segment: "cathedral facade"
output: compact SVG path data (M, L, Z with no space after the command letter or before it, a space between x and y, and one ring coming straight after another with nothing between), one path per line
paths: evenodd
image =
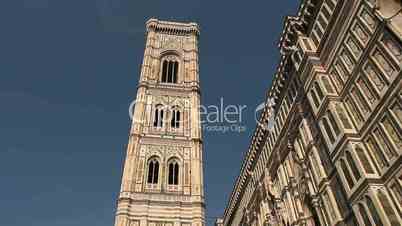
M202 139L199 107L200 103L200 91L198 59L198 47L199 29L197 24L162 21L155 19L150 19L146 25L147 29L146 44L135 104L132 114L132 125L129 136L120 191L117 203L115 226L205 226L204 218L203 157Z
M281 57L270 88L266 93L267 103L260 117L260 122L255 129L251 142L222 218L216 221L216 226L332 226L339 225L358 226L402 226L402 101L402 2L398 0L302 0L297 15L286 17L279 45ZM274 128L266 128L270 120L275 120Z

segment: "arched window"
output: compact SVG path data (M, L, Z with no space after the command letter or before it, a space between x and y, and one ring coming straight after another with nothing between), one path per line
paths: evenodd
M162 69L162 76L161 81L164 83L177 83L177 78L179 67L179 63L175 60L168 59L170 60L165 59L167 60L163 60Z
M171 185L178 185L179 179L179 165L177 161L176 160L172 160L168 165L168 173L169 171L168 178L168 184Z
M163 105L157 105L155 109L154 115L154 119L153 123L154 127L157 127L162 128L163 126L164 110L162 106Z
M178 128L180 127L181 113L177 107L175 107L172 109L171 122L171 127L174 128Z
M360 179L360 175L359 171L356 166L355 163L355 162L352 157L350 152L348 150L346 153L346 158L349 166L352 171L353 175L356 180L359 180Z
M391 226L400 226L398 216L396 215L391 203L386 194L381 190L379 190L377 195L385 213L389 220L391 224Z
M366 209L365 209L363 204L359 203L358 207L360 215L361 215L361 217L363 220L365 226L372 226L372 225L367 214L367 213Z
M156 184L158 183L159 169L159 163L157 159L155 158L153 158L149 160L148 165L148 175L147 182L150 184Z

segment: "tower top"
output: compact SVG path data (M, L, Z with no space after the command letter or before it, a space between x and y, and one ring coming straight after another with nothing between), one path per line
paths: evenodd
M198 24L193 22L187 22L189 23L181 22L164 21L154 18L150 18L146 23L147 30L148 32L153 31L170 34L173 35L189 35L193 34L194 35L199 36L200 32L200 30Z

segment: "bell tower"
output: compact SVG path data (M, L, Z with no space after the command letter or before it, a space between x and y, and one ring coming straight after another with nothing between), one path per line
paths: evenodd
M133 120L128 142L120 192L117 203L115 226L205 226L204 212L205 206L203 184L203 154L200 112L200 87L199 80L198 47L199 29L197 23L183 23L163 21L155 19L149 19L146 24L147 31L146 44L137 93L135 104L132 115Z

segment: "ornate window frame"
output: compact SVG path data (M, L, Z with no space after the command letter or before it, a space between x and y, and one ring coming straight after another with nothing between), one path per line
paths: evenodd
M146 188L148 190L160 190L162 174L163 163L160 157L161 156L153 155L149 157L146 162L146 168L144 176L145 176ZM156 183L151 182L150 184L149 179L150 167L151 161L152 163L156 163L158 164L157 173ZM153 178L156 176L154 175L151 177Z
M166 162L165 169L166 174L165 178L166 190L169 192L180 192L182 191L183 183L183 178L182 178L185 172L183 172L184 170L183 164L183 160L177 156L170 156ZM177 164L178 166L177 180L177 184L170 184L169 181L170 174L169 170L170 164Z
M164 130L166 122L167 114L168 112L166 106L165 106L162 104L158 103L154 105L154 108L152 112L152 127L156 130L160 131Z
M183 68L183 61L181 56L178 52L170 50L162 53L160 59L160 68L159 72L158 80L161 84L168 85L177 85L183 82L183 78L182 74ZM171 78L174 80L172 82L168 82L170 78L166 77L167 81L163 81L164 75L164 64L166 61L169 62L173 62L177 63L177 73L175 73L175 77Z

